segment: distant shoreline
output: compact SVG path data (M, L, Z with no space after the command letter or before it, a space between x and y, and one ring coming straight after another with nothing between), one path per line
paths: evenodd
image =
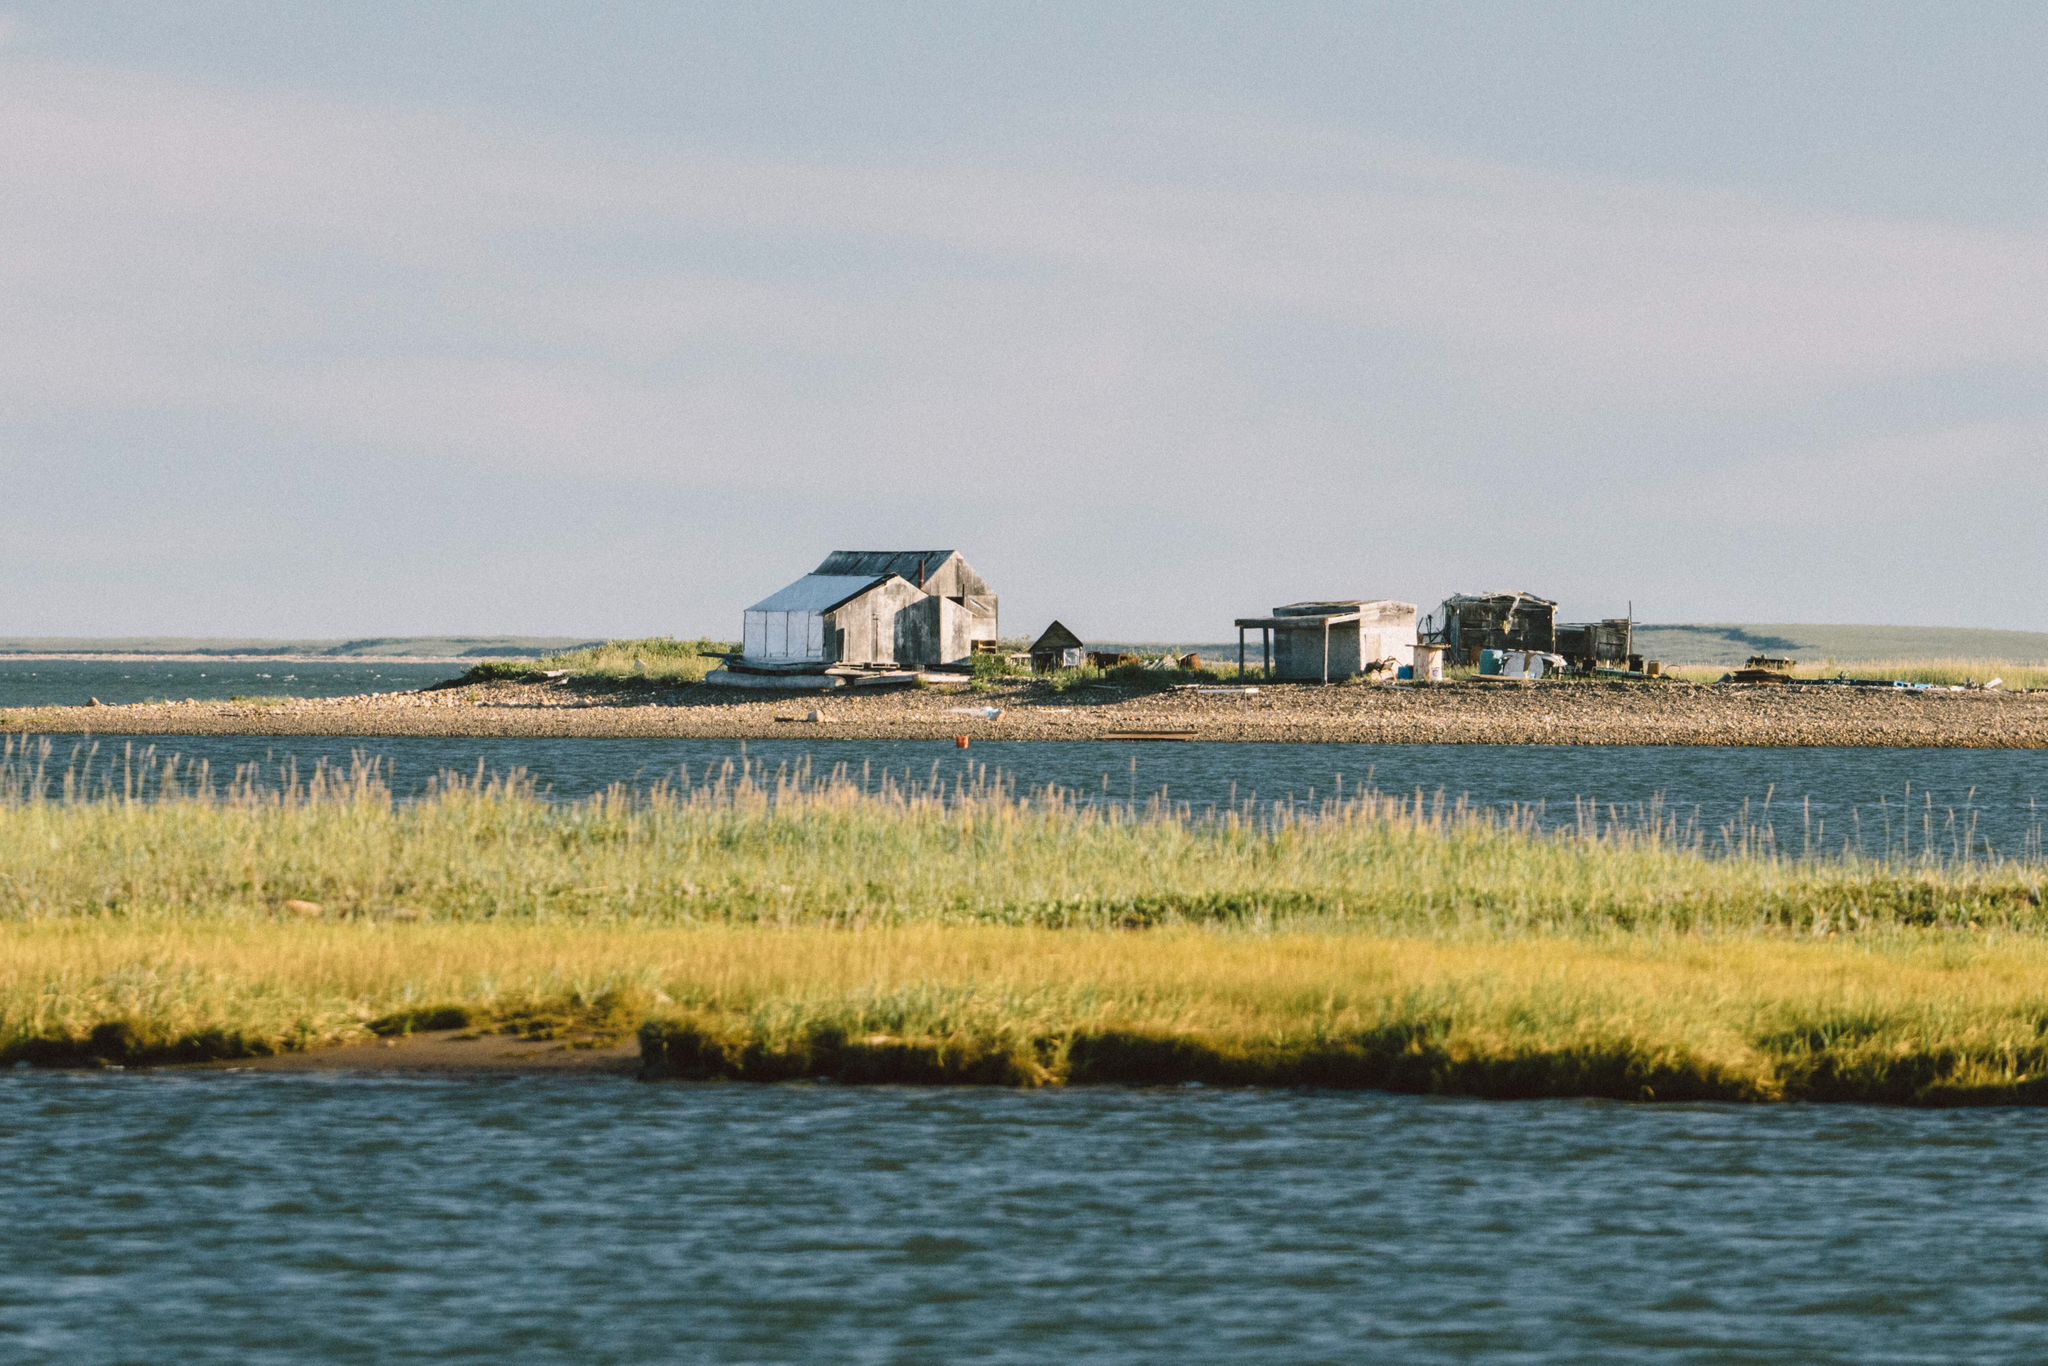
M397 655L219 654L88 652L44 652L40 653L0 653L0 664L13 662L36 663L74 662L103 663L174 663L269 664L442 665L458 668L509 659L525 659L525 655L405 656Z
M1515 685L1452 684L1429 688L1266 684L1250 692L1194 693L1102 682L1054 695L1020 679L986 687L795 694L769 697L708 686L579 687L564 683L482 682L371 696L5 709L0 712L0 734L324 736L328 737L805 739L1093 741L1123 739L1312 743L2048 749L2048 691L2029 693L1591 683Z

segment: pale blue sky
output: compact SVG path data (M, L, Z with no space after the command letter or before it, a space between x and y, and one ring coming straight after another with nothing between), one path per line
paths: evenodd
M1095 636L1217 638L1232 617L1296 598L1522 587L1563 599L1568 613L1690 620L1951 622L2048 630L2048 89L2048 8L2039 5L357 4L0 4L0 634L732 633L740 611L836 547L960 545L1004 594L1006 629L1029 633L1054 614Z

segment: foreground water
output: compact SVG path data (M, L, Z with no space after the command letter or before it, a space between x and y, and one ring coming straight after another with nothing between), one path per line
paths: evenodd
M47 766L55 772L88 760L102 774L153 767L170 755L208 764L217 777L253 763L269 775L369 757L386 762L398 792L416 795L440 772L524 772L559 798L583 797L617 782L639 787L685 775L698 781L730 764L825 775L838 767L868 781L943 785L999 780L1026 792L1054 785L1093 800L1142 801L1160 795L1201 808L1251 801L1313 802L1366 789L1466 796L1482 806L1539 808L1546 824L1572 825L1596 810L1599 819L1632 822L1658 811L1697 830L1710 846L1767 832L1787 852L1832 852L1849 843L1869 853L1995 854L2039 858L2048 803L2048 751L1363 745L1202 743L1136 746L1111 742L978 742L969 752L931 741L802 741L379 738L160 737L153 740L52 741Z
M1361 1095L1198 1091L1027 1093L644 1085L606 1079L408 1080L332 1077L13 1074L0 1083L0 1358L40 1361L949 1362L1902 1362L2039 1360L2048 1349L2048 1265L2039 1254L2048 1201L2048 1115L1478 1102Z

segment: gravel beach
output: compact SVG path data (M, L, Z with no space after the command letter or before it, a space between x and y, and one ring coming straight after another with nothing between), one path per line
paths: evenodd
M760 696L711 687L601 689L558 683L494 682L367 697L17 709L0 714L0 733L139 735L791 738L808 733L850 739L934 739L1095 740L1148 730L1200 741L1625 745L2048 748L2048 693L1924 692L1843 688L1558 682L1521 685L1453 684L1435 687L1264 685L1253 695L1162 692L1112 684L1077 687L1061 695L1029 682L999 683L986 692L930 688Z

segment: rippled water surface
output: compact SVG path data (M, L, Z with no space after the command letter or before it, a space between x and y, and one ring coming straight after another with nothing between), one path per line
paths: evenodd
M763 741L467 739L285 739L225 736L132 741L157 758L176 753L230 774L238 765L347 764L359 754L387 761L400 792L418 793L438 772L523 769L559 797L579 797L620 782L641 786L685 772L699 778L729 761L852 771L947 785L993 775L1026 791L1054 784L1097 800L1143 800L1159 794L1203 808L1246 800L1312 802L1363 788L1467 796L1479 804L1540 806L1552 825L1581 820L1581 798L1627 821L1655 808L1715 839L1724 831L1769 828L1781 848L1835 850L1848 841L1869 852L1991 850L2005 855L2037 856L2048 799L2048 751L1347 745L1343 744L1166 744L979 742L965 753L945 742L796 740ZM262 695L329 696L416 688L459 672L459 666L346 661L288 665L266 662L0 661L0 708L99 697L110 704L159 697ZM101 740L95 752L102 766L116 762L131 741ZM57 740L52 753L59 769L76 753L72 741Z
M259 1361L748 1362L2027 1362L2048 1356L2048 1115L1458 1101L1360 1095L1186 1090L1031 1093L649 1085L606 1079L415 1080L237 1075L15 1075L0 1079L0 1359L78 1363Z
M183 699L218 700L241 696L331 697L413 690L463 673L465 665L396 663L364 659L289 663L267 660L229 659L204 661L108 660L32 660L0 658L0 708L85 705L93 697L108 705Z
M1372 787L1388 792L1463 795L1484 806L1536 806L1553 826L1577 822L1585 798L1604 820L1636 821L1652 810L1695 828L1713 845L1725 832L1768 828L1789 852L1836 851L1847 841L1871 853L1986 851L2038 858L2048 803L2048 751L1183 743L1143 746L1110 742L978 742L968 751L931 741L775 741L383 738L366 739L226 737L52 739L48 765L56 772L86 753L101 773L177 755L209 764L218 776L253 762L271 773L372 757L386 762L399 792L418 793L437 773L523 770L560 798L584 796L617 782L640 786L686 774L697 781L729 764L824 774L841 767L856 777L947 785L998 778L1024 791L1055 785L1098 800L1142 801L1161 793L1199 808L1250 800L1311 802Z

